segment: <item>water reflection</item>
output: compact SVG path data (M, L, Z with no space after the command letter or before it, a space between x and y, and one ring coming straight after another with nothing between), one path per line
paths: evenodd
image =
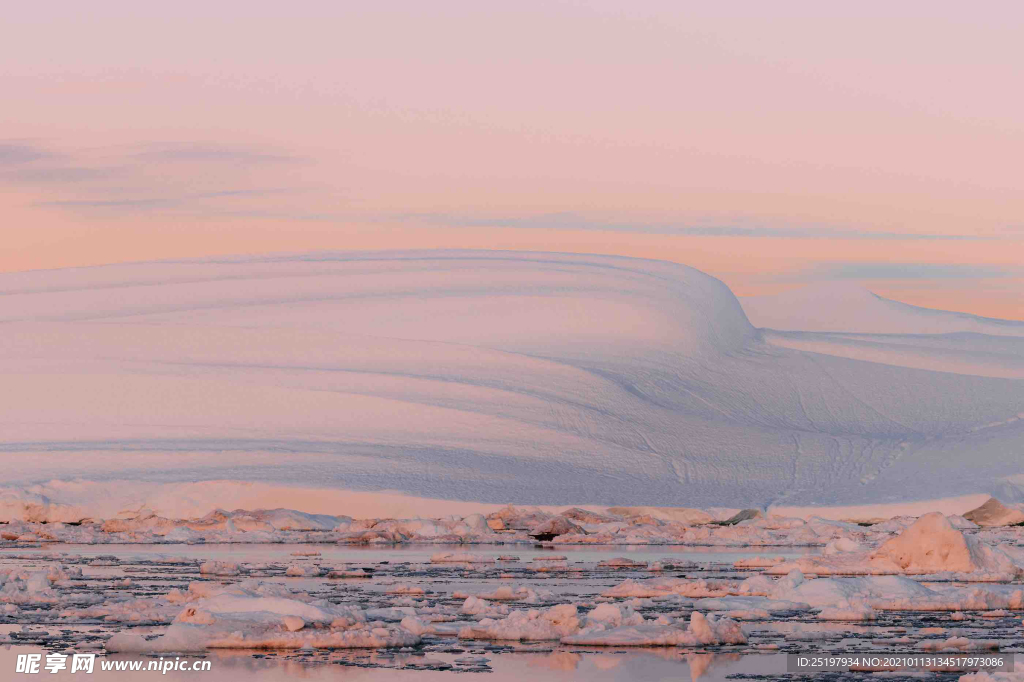
M422 680L452 680L454 676L487 671L489 682L518 682L524 679L600 682L633 682L637 680L677 680L689 676L692 681L715 682L739 673L768 675L785 673L785 655L746 655L727 653L689 653L676 649L607 651L485 652L480 651L400 653L377 651L294 652L286 654L222 650L202 657L213 664L207 679L228 682L274 682L299 679L314 682L337 680L365 682L418 682ZM0 679L13 679L18 653L46 653L39 649L0 645ZM145 671L116 673L117 679L129 682L152 680L154 673ZM197 673L190 671L171 671L159 677L170 682L195 680ZM155 657L117 656L97 658L96 675L103 677L99 661L159 660ZM54 674L46 673L46 678L58 681L80 680L65 670ZM198 657L182 657L193 662Z
M576 670L583 658L580 654L568 652L554 652L550 654L534 657L528 663L529 666L561 671L571 671Z
M741 655L728 653L724 654L716 653L690 653L685 656L685 659L690 668L691 681L695 682L703 677L710 676L713 666L719 668L728 662L735 662L741 660Z

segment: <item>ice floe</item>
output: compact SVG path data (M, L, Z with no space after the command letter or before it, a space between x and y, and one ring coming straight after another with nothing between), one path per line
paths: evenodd
M106 645L108 651L145 653L166 652L190 652L221 648L268 649L331 648L374 648L409 646L419 642L420 636L400 626L389 625L382 620L370 620L363 610L349 606L338 606L325 601L305 601L281 594L274 595L243 584L220 589L194 600L183 609L161 635L152 639L129 632L116 633Z

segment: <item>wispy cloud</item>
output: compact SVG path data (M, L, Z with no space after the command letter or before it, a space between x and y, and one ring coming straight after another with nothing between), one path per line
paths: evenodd
M275 150L263 149L242 145L229 145L205 143L169 144L156 144L145 150L131 155L136 159L145 162L217 162L251 164L267 164L294 163L304 161L303 157L279 152Z
M28 142L13 140L0 141L0 167L8 167L32 162L41 159L47 158L51 156L50 152L39 146Z
M134 211L138 210L179 207L186 206L197 201L237 197L256 197L276 194L289 191L285 189L275 188L271 189L239 189L192 193L171 196L157 197L112 199L60 200L37 202L35 206L53 207L69 209L102 209Z
M59 150L35 141L0 140L0 183L31 187L42 197L31 205L87 214L189 209L194 213L216 213L218 200L242 197L261 197L293 190L277 187L261 187L262 181L272 181L275 176L254 171L275 164L300 163L304 158L274 149L241 144L187 143L152 143L132 148L117 147L80 150Z
M632 222L611 221L588 217L575 213L559 213L521 217L484 217L442 213L406 213L394 217L401 220L417 221L446 226L477 227L494 227L528 229L563 229L696 236L809 239L906 240L986 240L994 237L974 234L950 234L861 230L828 225L792 226L743 224L750 221L693 223L679 222Z
M47 186L71 183L85 183L110 178L124 171L124 168L102 164L90 164L70 154L57 152L38 143L22 141L0 141L0 183Z
M44 165L36 167L22 167L5 172L0 171L0 179L25 184L37 184L44 185L74 183L84 183L109 179L123 175L129 170L124 167L100 167Z
M819 264L801 274L799 279L846 279L869 280L928 280L951 279L981 279L1024 276L1024 267L1010 267L970 264L894 262L841 262Z

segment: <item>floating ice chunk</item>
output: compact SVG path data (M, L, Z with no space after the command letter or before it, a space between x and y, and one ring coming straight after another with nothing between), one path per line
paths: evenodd
M539 601L538 593L533 589L523 586L515 587L504 585L498 587L494 592L478 595L482 599L493 601L513 601L531 603L535 603Z
M845 537L830 540L822 550L823 555L833 555L845 553L863 552L864 548L861 544L850 538Z
M950 650L969 651L998 650L1000 647L998 641L978 640L973 640L966 637L956 637L955 636L942 641L929 641L921 642L919 646L924 650L933 651L941 651Z
M319 606L292 598L269 596L257 596L237 588L197 602L196 608L200 608L215 614L237 616L241 614L254 614L257 621L265 614L272 614L276 616L298 616L311 623L330 623L341 615L348 617L357 612L350 607L333 606L325 602Z
M239 564L231 562L211 560L212 561L203 562L200 566L200 573L203 574L227 576L233 576L238 575L242 572Z
M60 594L53 586L68 579L68 574L61 565L52 565L44 570L30 570L17 568L12 570L0 569L0 603L13 604L41 604L45 603L54 604L60 602ZM81 570L77 568L77 576L81 575Z
M714 616L705 616L699 612L694 612L686 629L674 626L653 624L629 625L604 629L599 625L592 630L585 630L575 635L562 637L562 643L591 646L697 646L713 644L739 644L746 643L747 639L739 623L727 618L718 619Z
M184 623L173 623L162 636L149 641L140 635L127 632L116 633L107 643L106 647L109 652L142 653L190 652L224 648L255 649L348 648L391 648L419 644L420 637L400 627L374 627L362 625L348 629L304 629L290 632L283 623L266 624L249 622L218 621L215 625L200 626Z
M638 561L623 557L617 557L611 559L600 561L597 565L598 568L633 569L642 569L648 566L647 562L642 561Z
M923 516L912 523L897 537L889 539L873 552L833 552L828 555L803 557L768 568L766 573L785 574L795 568L819 575L886 575L952 573L969 580L1013 580L1023 572L1009 552L986 544L976 537L967 535L953 527L945 515L935 512ZM838 543L832 549L839 550Z
M464 627L459 631L458 636L463 639L477 639L535 641L558 640L579 630L580 622L575 605L563 604L543 610L514 611L506 617L499 620L485 618L476 624Z
M619 627L625 625L641 625L645 622L642 615L635 612L633 608L627 605L619 605L608 603L599 604L599 605L587 614L587 624L602 623L609 627Z
M423 621L415 616L407 616L400 621L401 627L414 635L419 636L426 634L433 634L435 631L431 624Z
M760 575L755 575L741 582L737 589L737 593L741 595L767 596L775 591L776 587L776 583L766 576Z
M459 612L467 615L488 616L505 615L509 613L508 606L501 604L493 604L486 600L472 596L468 596L460 608Z
M367 609L364 613L367 618L373 620L379 620L389 622L399 622L410 616L416 616L416 610L411 607L394 606L394 607L375 608Z
M329 571L326 578L333 579L349 579L353 578L358 579L364 579L373 577L372 571L368 571L361 568L356 568L352 569L337 569Z
M710 597L725 596L729 594L731 590L726 585L736 583L726 583L722 581L690 580L675 578L655 578L655 579L639 581L628 579L618 585L603 592L601 596L610 597L657 597L675 594L688 597Z
M162 635L150 641L139 635L124 632L114 635L106 646L109 651L126 652L186 652L220 648L334 648L410 646L419 642L419 635L400 627L384 626L367 620L366 614L358 608L321 601L314 603L283 596L272 596L282 588L248 583L224 588L212 596L201 598L184 608Z
M848 607L852 604L862 605L867 599L873 602L888 602L927 599L935 596L935 592L913 580L896 576L880 576L867 578L854 578L801 580L796 585L780 582L776 590L772 593L773 598L802 602L814 607Z
M886 542L871 555L872 559L888 559L903 571L910 573L930 573L949 571L966 573L981 572L1015 577L1021 571L1006 554L981 542L976 538L967 536L953 527L942 513L933 512L922 517L897 537Z
M777 583L770 594L771 598L805 602L815 607L848 609L870 607L876 610L933 611L1016 609L1024 608L1024 590L1015 585L994 585L959 587L928 587L906 577L890 575L852 578L821 578L794 582L791 575Z
M397 595L425 595L425 591L424 588L406 584L398 585L391 587L385 591L386 594Z
M569 566L568 562L562 561L547 560L528 567L529 569L538 572L555 572L576 571L580 571L581 569Z
M316 577L321 575L322 571L320 567L312 564L292 564L285 570L285 575L291 577Z

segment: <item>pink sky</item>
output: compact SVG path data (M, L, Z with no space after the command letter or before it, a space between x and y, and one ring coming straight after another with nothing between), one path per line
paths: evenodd
M720 276L740 295L772 292L829 279L855 280L882 294L915 304L1024 319L1024 203L1020 165L1024 155L1022 5L996 2L980 7L948 3L649 3L563 2L197 3L102 2L21 6L7 11L0 77L0 271L212 254L347 248L472 247L611 253L675 260Z

